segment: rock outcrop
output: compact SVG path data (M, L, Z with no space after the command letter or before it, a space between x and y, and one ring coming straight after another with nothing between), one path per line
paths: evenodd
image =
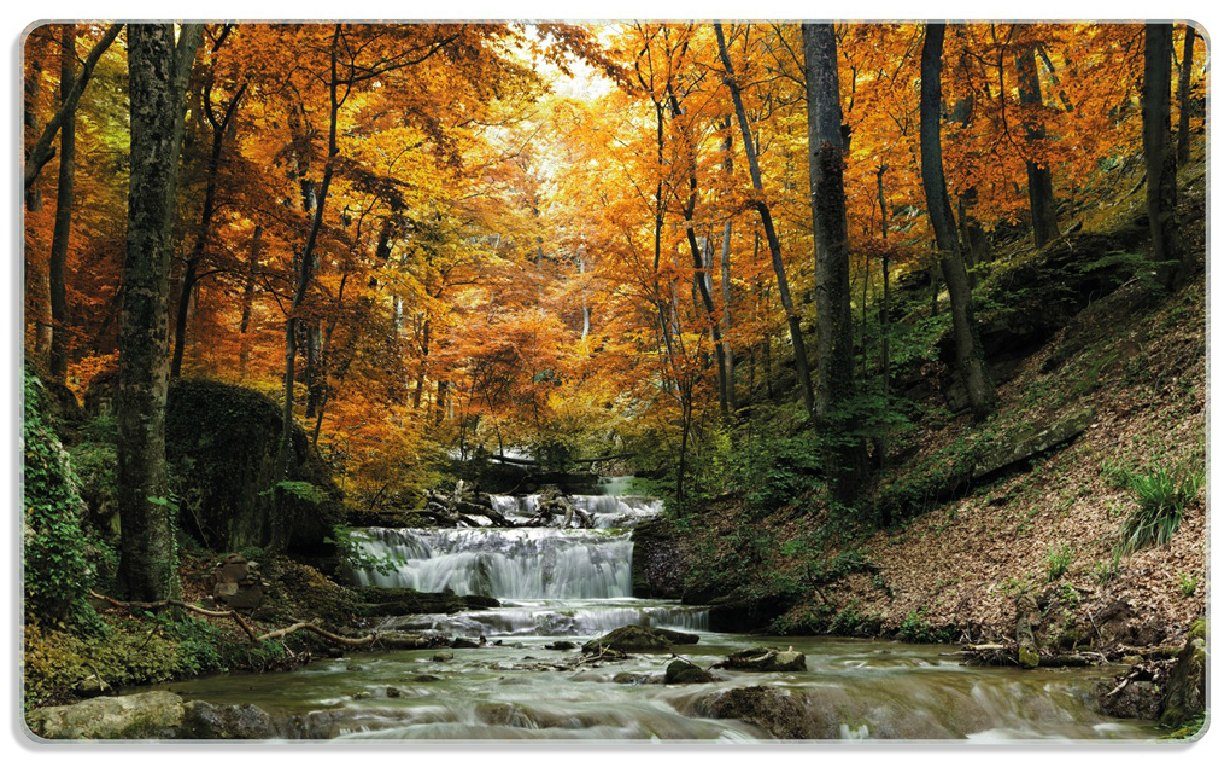
M1175 727L1191 722L1206 713L1206 674L1207 648L1205 634L1205 622L1201 619L1190 631L1185 646L1179 655L1166 683L1165 692L1162 700L1160 721L1165 725Z
M182 739L228 739L245 740L273 738L277 736L277 730L271 717L266 711L252 704L236 705L216 705L203 701L186 702L183 723L176 735Z
M633 528L632 583L633 595L639 598L657 598L675 599L683 597L687 560L684 540L666 518L658 517L641 523Z
M160 739L268 739L279 735L272 717L256 705L217 705L203 701L186 702L176 693L156 690L123 696L98 697L73 704L40 708L29 712L25 718L32 733L45 740Z
M255 547L327 556L333 550L326 541L333 525L342 522L341 496L320 456L300 427L295 427L289 465L284 469L280 464L282 413L277 404L257 391L220 382L200 379L183 379L170 384L166 415L167 459L181 507L180 522L185 531L216 551L235 551Z

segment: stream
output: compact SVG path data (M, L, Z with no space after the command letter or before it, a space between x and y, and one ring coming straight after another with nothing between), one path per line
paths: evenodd
M569 496L574 505L601 519L593 530L562 527L471 528L420 530L374 528L361 531L366 552L393 560L393 571L359 573L359 584L495 596L503 605L490 610L387 618L380 626L486 640L482 648L362 653L318 661L291 673L228 674L164 685L185 698L228 704L254 703L273 715L287 738L398 739L758 740L768 735L750 722L704 718L704 697L738 687L775 686L803 695L820 739L961 739L982 742L1040 739L1147 739L1161 733L1149 723L1112 719L1095 712L1094 682L1113 674L1113 668L1023 671L1009 668L967 667L944 655L952 646L816 637L764 637L707 632L706 608L631 597L631 524L661 511L661 502L640 496ZM620 662L578 665L580 652L547 650L558 639L580 643L629 623L700 633L698 645L676 647L676 653L706 668L733 651L759 645L806 653L807 671L784 673L714 672L724 680L710 684L670 686L660 683L670 655L634 655ZM534 516L534 496L491 496L492 506L514 521Z

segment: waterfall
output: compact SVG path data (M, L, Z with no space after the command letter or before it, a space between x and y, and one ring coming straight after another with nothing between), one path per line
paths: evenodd
M630 532L541 528L493 529L439 529L434 530L374 528L355 532L361 554L392 561L394 570L361 569L356 572L358 584L411 589L434 593L448 588L459 594L480 594L502 599L604 599L632 597L631 570L632 541Z
M603 495L572 495L567 498L575 508L590 516L596 528L626 527L660 514L664 505L660 499L630 495Z
M631 597L632 525L661 513L662 500L643 496L602 494L565 496L574 511L560 511L558 503L550 505L550 527L529 526L543 521L540 510L544 508L540 495L491 495L491 508L510 521L514 528L387 529L375 528L354 531L360 555L390 562L355 571L357 584L438 592L448 589L459 594L480 594L502 599L614 599ZM484 525L491 525L488 517L470 517ZM566 529L569 523L595 529Z

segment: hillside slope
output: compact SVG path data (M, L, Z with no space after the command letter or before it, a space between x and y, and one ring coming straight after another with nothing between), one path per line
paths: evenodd
M909 396L929 399L900 441L888 443L889 459L857 522L842 521L820 496L758 517L742 496L727 496L690 515L675 517L673 528L650 528L641 535L663 547L641 553L659 567L637 572L658 595L675 590L687 600L712 603L715 628L868 635L943 641L1013 640L1021 617L1034 624L1044 654L1087 643L1101 647L1177 643L1204 610L1207 536L1203 480L1206 436L1206 287L1203 271L1176 294L1163 293L1149 277L1143 183L1123 172L1117 197L1081 211L1069 234L1040 253L1021 241L1005 246L980 285L980 320L999 393L997 412L982 423L943 411L943 402L960 409L943 361L945 338L937 337L938 360L919 364ZM1125 522L1142 500L1133 485L1183 492L1181 523L1168 543L1119 552ZM1182 240L1200 248L1199 265L1204 268L1204 171L1197 161L1180 175ZM907 322L927 320L917 295Z

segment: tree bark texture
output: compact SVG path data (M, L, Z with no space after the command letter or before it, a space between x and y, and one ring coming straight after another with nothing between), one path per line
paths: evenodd
M1167 289L1174 289L1180 283L1183 269L1178 249L1175 213L1177 200L1176 157L1170 133L1170 95L1172 43L1172 23L1150 23L1145 26L1145 53L1142 102L1142 127L1147 183L1147 211L1152 243L1152 253L1160 280Z
M990 413L995 404L995 392L987 372L973 314L970 282L960 248L944 174L940 134L942 93L941 78L944 24L928 23L925 31L921 68L920 131L921 168L928 212L940 251L940 266L948 288L956 349L956 370L966 389L974 416L981 418Z
M130 597L149 600L169 597L177 586L172 505L168 489L165 459L165 409L168 380L168 291L179 154L183 131L185 67L189 67L202 35L201 25L184 25L177 44L174 24L128 24L131 172L130 178L127 247L123 268L124 290L119 341L119 389L116 403L118 472L118 499L121 522L121 545L118 577L121 589Z

